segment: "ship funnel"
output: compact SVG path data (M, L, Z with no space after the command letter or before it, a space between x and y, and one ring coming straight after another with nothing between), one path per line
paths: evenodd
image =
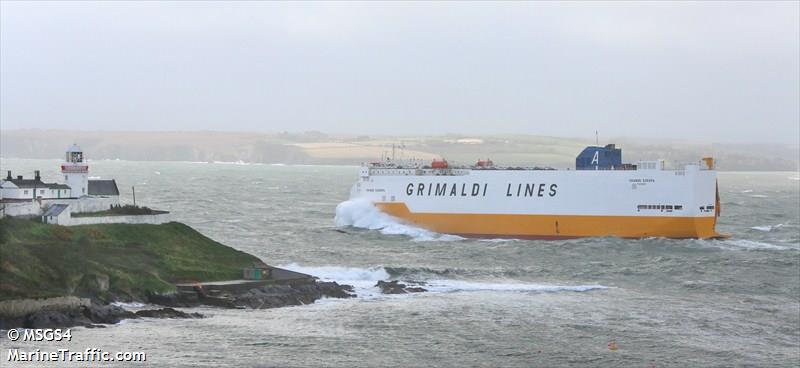
M622 165L622 150L614 144L609 144L603 147L599 146L587 146L576 158L576 170L609 170L621 167Z

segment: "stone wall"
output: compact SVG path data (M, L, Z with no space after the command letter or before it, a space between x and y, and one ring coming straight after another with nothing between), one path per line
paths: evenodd
M0 317L20 317L43 309L56 310L69 310L91 305L89 298L80 298L72 296L67 297L58 297L39 299L24 299L0 301Z
M169 212L164 214L148 215L136 215L114 216L82 217L71 217L66 224L62 224L60 225L70 226L94 224L120 223L137 224L160 224L170 222L170 216Z
M68 204L71 213L91 212L95 212L109 210L112 204L116 205L120 203L118 197L81 197L83 198L69 200L61 199L43 200L43 205L58 204Z
M72 213L105 211L110 209L111 205L118 205L119 201L118 197L84 197L76 199L44 199L36 201L22 202L11 202L1 204L4 208L1 213L6 216L19 216L28 217L41 216L46 208L53 204L65 204L69 205L68 210Z
M41 216L42 210L38 202L29 201L27 202L14 202L4 203L0 204L2 207L2 212L0 212L4 216L11 216L30 217Z

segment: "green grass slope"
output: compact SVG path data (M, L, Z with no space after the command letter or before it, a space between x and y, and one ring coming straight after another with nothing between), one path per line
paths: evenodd
M72 295L83 296L95 295L105 299L114 296L140 298L148 291L161 292L174 290L173 282L214 281L241 278L242 268L261 261L256 257L229 247L212 240L186 225L175 222L158 225L136 224L109 224L68 227L43 224L27 220L0 218L0 300Z

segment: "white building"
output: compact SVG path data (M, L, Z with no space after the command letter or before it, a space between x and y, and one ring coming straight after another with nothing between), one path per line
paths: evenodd
M34 179L25 179L21 176L13 177L11 171L9 170L6 178L0 181L0 190L2 190L2 196L3 200L23 200L46 199L52 199L71 198L71 191L70 187L64 184L42 182L39 171L35 171Z
M42 216L43 223L55 224L68 225L71 218L70 213L68 210L69 205L65 204L54 204L49 206Z

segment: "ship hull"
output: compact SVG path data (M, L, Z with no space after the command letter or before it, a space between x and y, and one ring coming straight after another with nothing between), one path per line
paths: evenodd
M670 238L715 238L721 236L715 229L719 206L716 187L716 171L700 170L695 164L683 170L578 171L498 170L466 170L457 175L414 175L417 171L377 171L378 175L364 173L351 190L351 199L367 199L384 212L404 222L437 232L469 237L533 239L558 239L609 236L627 238L663 237Z
M713 238L721 236L715 230L715 217L633 216L602 216L479 214L427 213L412 213L404 203L394 203L378 202L374 204L384 212L405 222L437 232L475 238L541 239L546 240L612 236L626 238L662 237L683 239L690 238Z

